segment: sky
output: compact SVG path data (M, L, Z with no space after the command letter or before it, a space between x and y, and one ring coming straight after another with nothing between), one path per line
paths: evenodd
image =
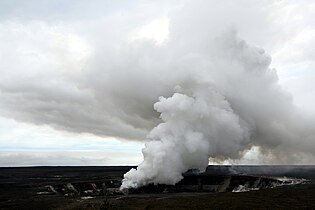
M311 118L315 115L315 12L315 3L310 0L289 1L273 0L201 1L162 1L92 1L83 0L57 1L41 0L2 0L0 6L0 166L75 165L136 165L142 161L141 151L151 130L162 121L153 106L161 96L168 97L172 95L179 82L187 79L186 68L202 68L207 65L202 63L198 66L193 62L186 63L184 58L205 55L213 45L206 42L217 38L230 31L252 46L257 46L269 55L271 60L270 68L275 69L279 84L297 108ZM260 164L260 155L256 147L252 147L237 163L244 164ZM303 164L314 164L313 159L306 158Z

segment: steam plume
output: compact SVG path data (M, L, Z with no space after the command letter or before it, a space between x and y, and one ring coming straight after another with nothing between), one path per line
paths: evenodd
M182 179L182 173L191 168L197 168L204 170L208 164L208 157L220 160L241 158L247 150L254 146L262 147L261 152L272 151L271 156L281 159L282 152L293 150L292 142L303 141L305 134L309 132L307 126L302 129L294 123L297 118L307 122L298 113L292 102L290 95L282 90L278 83L277 72L269 67L271 59L263 50L249 45L244 41L238 38L234 32L229 32L217 39L209 46L210 50L205 53L192 55L184 59L188 59L190 64L187 71L190 77L174 88L174 94L168 98L160 97L158 102L154 103L154 109L159 113L163 122L154 128L147 137L152 140L147 142L142 152L144 159L137 169L133 169L125 174L121 189L128 188L134 188L151 183L174 184ZM314 138L313 134L305 138ZM291 158L289 154L285 158Z
M129 141L147 141L146 134L149 139L144 150L144 162L126 175L122 188L139 186L149 183L175 183L181 179L181 173L190 168L204 168L208 163L208 158L217 162L236 162L245 158L251 159L251 163L280 164L314 164L315 138L314 118L302 110L296 108L290 95L280 87L276 70L270 68L271 57L261 49L246 43L259 44L275 55L279 66L284 69L289 62L295 73L302 68L304 77L308 77L309 87L313 87L314 49L310 43L315 42L313 27L308 27L314 23L314 3L283 1L221 1L187 0L179 6L178 1L135 1L133 6L117 4L117 10L106 13L109 4L100 2L93 6L85 1L68 2L69 8L61 12L58 5L51 7L51 3L29 4L30 7L7 8L8 4L0 5L7 14L0 15L0 53L1 59L0 74L0 115L7 118L75 133L85 133ZM156 40L155 31L162 32L168 38ZM239 36L233 31L224 31L232 26L239 30ZM55 8L47 15L46 8ZM162 25L163 30L157 30L157 26ZM310 105L315 100L309 97ZM80 13L82 7L88 9Z

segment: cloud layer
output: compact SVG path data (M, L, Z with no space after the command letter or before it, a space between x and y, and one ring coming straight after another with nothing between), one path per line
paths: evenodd
M309 117L296 107L290 94L280 86L276 70L270 67L271 57L261 49L248 43L265 47L275 58L276 64L281 65L280 73L288 79L279 81L286 85L292 84L292 76L284 71L284 67L291 69L291 73L305 67L304 71L310 80L308 90L312 90L314 74L310 71L314 63L312 59L315 51L309 44L314 42L313 4L306 2L259 1L259 3L250 1L186 1L179 5L174 2L147 3L142 1L126 6L121 1L108 7L106 3L99 2L98 6L93 6L84 1L64 6L61 13L57 5L44 0L42 4L30 3L28 7L19 8L12 3L6 5L7 9L0 18L0 114L5 117L39 125L47 125L56 129L78 133L88 133L104 137L113 137L125 140L145 140L151 129L155 128L150 135L151 139L163 139L156 126L163 122L171 125L168 129L172 130L174 126L169 120L168 114L174 112L176 117L181 109L187 109L184 118L180 120L188 124L193 132L197 131L205 135L199 139L213 139L207 147L201 148L205 154L218 160L237 159L253 146L257 146L268 162L287 163L310 162L314 160L313 118ZM213 106L220 109L205 112L205 122L209 127L202 129L198 127L200 118L194 120L195 112L201 112L200 104L206 104L206 110ZM152 31L156 27L161 27L162 34L158 36ZM314 92L303 94L304 101L314 102L308 96ZM294 79L295 89L301 90L301 83ZM84 15L77 9L83 7L87 9ZM208 160L203 157L201 162L203 166ZM211 118L225 113L226 118L219 117ZM199 134L191 134L194 138L198 139ZM160 96L164 97L158 103L154 106ZM217 133L216 138L208 137ZM42 8L53 8L47 11ZM160 120L158 112L162 113ZM176 106L183 103L183 107Z

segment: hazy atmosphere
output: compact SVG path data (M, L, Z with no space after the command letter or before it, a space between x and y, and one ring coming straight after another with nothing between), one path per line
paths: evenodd
M173 184L182 179L181 174L190 168L203 169L209 164L315 164L315 2L310 0L210 1L193 0L179 1L96 1L72 0L68 1L32 0L2 0L0 7L0 166L79 165L140 165L126 174L122 187L138 187L151 182Z

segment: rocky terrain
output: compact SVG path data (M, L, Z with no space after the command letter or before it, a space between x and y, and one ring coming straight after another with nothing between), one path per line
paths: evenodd
M148 185L143 187L122 192L119 189L123 174L132 167L118 166L120 167L39 167L17 168L0 168L0 209L192 209L220 209L217 204L224 208L260 209L264 206L277 209L282 205L285 206L284 200L290 203L290 208L315 208L315 187L314 183L315 167L309 166L209 166L205 173L200 173L193 171L185 172L183 180L174 186L160 185ZM270 199L270 203L261 205L264 199Z

